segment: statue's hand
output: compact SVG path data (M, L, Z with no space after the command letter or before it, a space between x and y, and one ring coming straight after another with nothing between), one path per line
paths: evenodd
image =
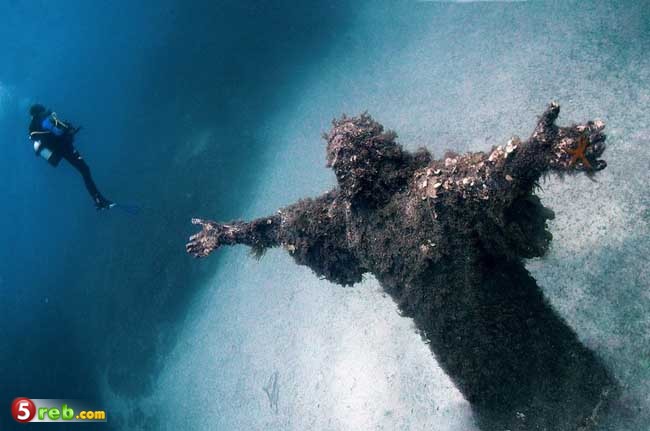
M608 165L604 160L598 159L602 155L606 148L605 142L606 136L603 132L605 125L603 121L597 120L569 127L563 127L559 129L558 137L553 149L553 153L551 163L556 170L568 172L582 171L589 174L603 169Z
M558 127L555 123L560 111L560 105L553 101L543 113L539 120L531 139L549 150L547 161L549 168L557 172L573 173L582 171L591 174L607 167L606 161L598 159L606 149L605 143L606 137L603 132L605 125L601 120L590 121L584 124L574 125L566 127Z
M199 233L192 235L186 245L187 252L195 257L204 257L221 246L233 243L233 230L232 226L221 224L211 221L194 218L191 222L196 225L200 225L202 229Z

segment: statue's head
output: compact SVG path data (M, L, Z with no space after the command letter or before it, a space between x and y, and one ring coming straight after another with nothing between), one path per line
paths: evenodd
M349 118L345 116L338 120L333 121L333 129L323 137L327 140L327 166L332 168L335 172L342 195L355 206L376 207L388 201L393 193L403 186L409 161L409 155L395 141L397 135L391 131L384 131L383 126L372 119L367 113L355 117Z

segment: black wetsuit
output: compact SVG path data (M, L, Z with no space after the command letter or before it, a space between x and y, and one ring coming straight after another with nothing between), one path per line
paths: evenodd
M82 177L85 185L95 204L99 207L104 207L110 203L99 191L92 178L89 166L85 162L82 157L73 144L75 129L69 124L58 122L54 125L47 120L51 118L51 112L44 112L43 115L33 116L29 128L30 136L32 140L40 140L43 147L49 149L53 153L49 161L55 167L62 158L69 162L74 168L78 170Z

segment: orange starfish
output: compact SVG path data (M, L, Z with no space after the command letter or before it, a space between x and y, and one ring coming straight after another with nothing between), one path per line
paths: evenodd
M587 149L588 144L588 140L585 136L581 136L578 143L578 147L574 150L568 149L565 151L572 156L569 162L569 167L575 164L577 160L580 160L585 167L589 169L593 169L585 154L585 150Z

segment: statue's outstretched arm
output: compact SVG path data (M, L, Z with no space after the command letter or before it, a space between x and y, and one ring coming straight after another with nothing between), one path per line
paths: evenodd
M481 207L484 211L499 212L511 205L517 198L531 194L542 176L553 173L561 175L583 172L590 176L606 167L606 161L599 159L605 150L604 123L599 120L559 128L555 123L561 107L556 103L551 103L540 117L534 131L528 140L523 141L516 137L511 138L506 145L497 146L487 152L469 153L461 155L449 153L441 160L433 160L427 168L419 169L415 174L418 193L423 199L431 199L435 202L444 206L456 206L458 202L482 202Z
M281 246L288 251L298 264L308 266L319 276L343 285L351 285L360 281L367 270L360 262L350 243L346 220L348 216L345 202L339 200L337 191L332 191L314 199L304 199L291 206L282 209L274 216L264 217L248 222L236 222L225 224L193 218L193 223L201 226L202 230L191 237L189 242L186 246L187 252L196 257L204 257L224 245L234 245L238 244L250 246L254 254L261 255L266 249Z
M590 175L605 168L608 164L599 158L605 150L605 143L606 137L603 132L605 124L599 120L563 127L558 126L554 123L560 112L559 104L552 102L541 116L533 133L527 141L521 142L515 138L511 139L505 147L498 147L491 152L490 156L495 164L494 174L510 179L525 186L535 182L543 175L550 173L557 173L561 175L567 173L585 172Z
M261 218L248 222L239 221L226 224L196 218L192 219L192 223L201 226L202 230L196 234L192 235L186 246L187 252L196 257L205 257L213 251L224 245L230 245L241 244L250 246L255 251L263 251L264 249L280 245L281 237L280 225L282 220L279 214L274 216Z

